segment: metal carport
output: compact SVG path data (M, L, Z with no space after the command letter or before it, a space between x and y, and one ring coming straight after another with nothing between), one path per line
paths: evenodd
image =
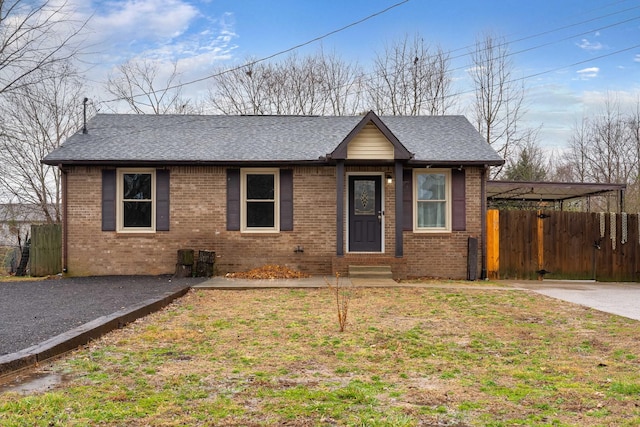
M489 205L502 201L515 201L535 203L535 202L554 203L559 203L561 211L563 208L564 202L577 199L603 195L613 193L617 195L618 212L624 212L624 192L627 184L574 183L570 182L542 182L508 181L488 180L486 190L487 200Z

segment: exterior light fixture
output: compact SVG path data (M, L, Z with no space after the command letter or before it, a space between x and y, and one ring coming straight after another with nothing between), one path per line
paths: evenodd
M386 181L388 185L389 183L389 185L393 183L393 179L391 174L387 174L386 177Z

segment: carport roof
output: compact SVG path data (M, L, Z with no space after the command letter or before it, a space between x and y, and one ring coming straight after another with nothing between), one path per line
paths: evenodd
M513 181L488 181L486 191L488 200L545 201L543 202L561 201L602 194L612 192L619 192L626 189L626 184L573 183L569 182L535 182Z

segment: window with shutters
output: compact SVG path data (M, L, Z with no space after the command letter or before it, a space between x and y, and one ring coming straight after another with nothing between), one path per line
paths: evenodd
M155 218L156 202L155 197L156 193L155 170L149 169L119 169L117 175L117 203L116 208L117 228L119 232L155 232L156 223Z
M241 230L245 232L278 232L280 223L279 212L279 169L241 169Z
M447 232L451 231L451 171L448 169L415 169L413 178L414 186L413 190L414 194L414 216L414 232Z

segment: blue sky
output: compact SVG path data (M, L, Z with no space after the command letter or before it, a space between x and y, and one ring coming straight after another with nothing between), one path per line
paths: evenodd
M640 97L640 3L636 0L540 0L536 1L506 0L459 0L455 1L399 0L260 0L137 0L79 1L73 6L79 15L92 16L89 25L93 53L86 58L95 65L87 71L93 83L93 97L109 100L100 84L115 66L135 57L151 57L167 63L177 59L184 81L199 79L212 73L215 68L238 65L248 58L263 58L326 34L389 8L386 12L298 49L299 54L316 52L320 47L336 53L345 60L356 61L366 70L377 53L382 52L385 44L418 33L429 43L450 51L457 91L464 92L471 89L466 70L471 64L467 52L481 32L488 31L505 37L510 43L515 77L523 79L527 93L526 126L541 127L539 142L549 149L561 149L570 135L571 126L585 114L596 114L607 94L616 97L623 106L635 103ZM185 95L196 97L206 91L206 82L184 87ZM457 113L468 114L467 105L459 105Z

